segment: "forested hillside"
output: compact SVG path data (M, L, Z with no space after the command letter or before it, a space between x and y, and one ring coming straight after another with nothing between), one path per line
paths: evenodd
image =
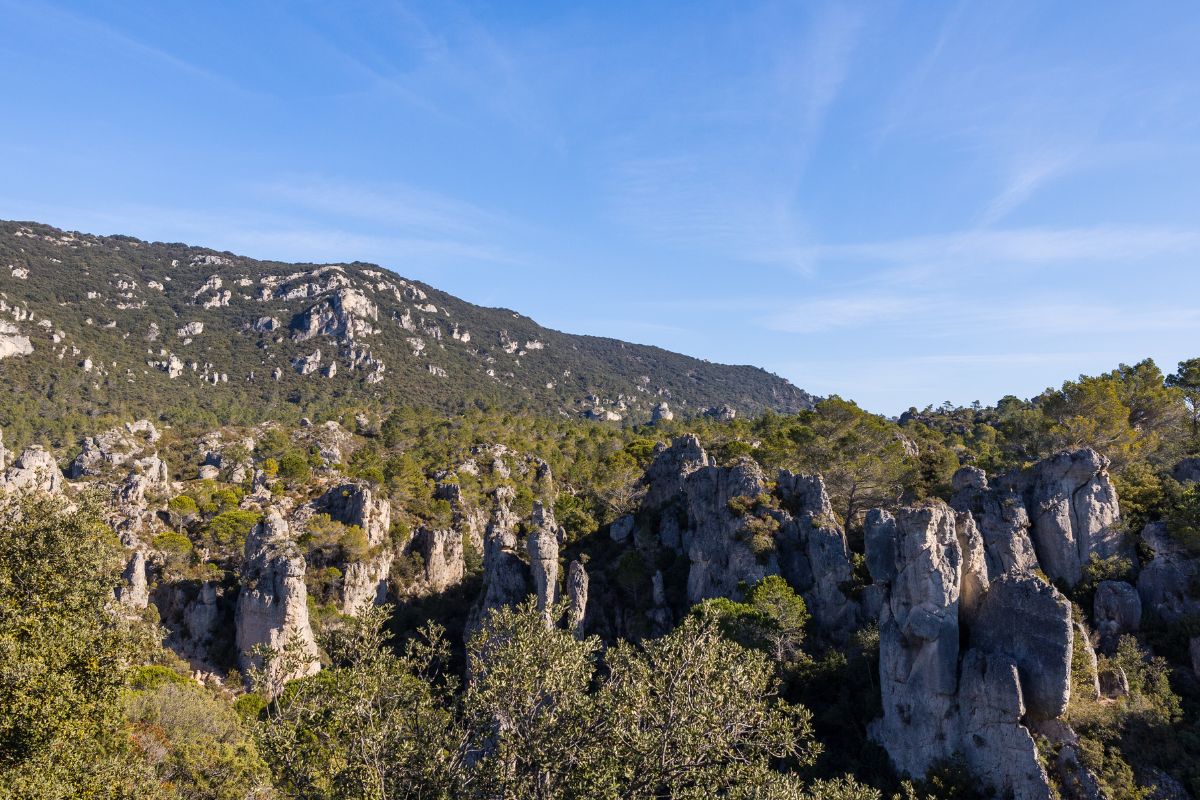
M266 420L297 421L350 403L379 410L396 404L450 411L472 406L644 423L657 413L794 411L811 405L810 395L759 368L718 365L648 346L552 331L515 312L476 306L371 264L289 264L265 262L196 247L72 233L33 223L0 222L0 425L35 426L55 443L69 442L92 428L84 420L100 415L120 420L155 415L183 424L250 424Z
M468 408L458 414L346 400L303 424L213 425L163 414L103 427L51 451L39 448L36 420L6 426L0 546L1 787L12 797L740 797L773 798L1146 797L1193 796L1200 788L1200 689L1192 660L1200 642L1200 440L1197 436L1200 360L1166 376L1149 360L990 407L913 409L894 422L833 396L806 410L724 419L700 417L623 426L573 416Z

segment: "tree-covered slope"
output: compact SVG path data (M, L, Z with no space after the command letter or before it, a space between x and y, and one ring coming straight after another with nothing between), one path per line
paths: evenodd
M550 330L513 311L476 306L377 266L360 263L323 265L265 262L191 246L71 233L35 223L0 222L0 380L3 384L2 419L69 419L78 415L165 416L169 419L224 422L288 419L355 402L367 407L400 404L451 410L476 401L494 407L645 422L660 402L687 416L723 404L743 413L808 408L811 396L782 379L755 367L718 365L653 347Z

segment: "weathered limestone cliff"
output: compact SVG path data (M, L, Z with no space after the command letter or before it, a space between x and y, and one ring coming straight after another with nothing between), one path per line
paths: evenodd
M1090 559L1129 553L1118 526L1119 512L1116 490L1108 473L1109 460L1089 448L1061 453L1039 462L1028 470L1001 475L990 483L981 469L963 466L952 478L954 493L950 504L956 509L973 515L984 541L989 576L993 578L1006 573L1029 573L1039 568L1052 580L1073 586L1079 582Z
M845 592L853 575L845 537L834 515L821 477L780 472L773 490L757 463L745 457L730 467L715 467L695 436L679 436L671 445L659 451L642 479L647 490L637 514L621 518L610 527L610 537L629 546L640 546L632 534L639 526L656 531L654 545L673 550L688 560L687 600L690 605L712 597L738 597L741 585L750 585L769 575L781 575L804 597L819 629L838 636L851 630L859 617L859 607ZM665 606L655 603L655 617L670 617Z
M1055 590L1033 577L1013 574L989 582L983 567L983 544L970 515L957 515L942 503L933 503L892 513L873 509L866 520L867 564L873 578L882 588L883 602L880 618L880 676L884 715L871 728L872 736L885 748L898 771L919 777L938 761L960 753L981 782L1018 800L1044 800L1051 796L1048 777L1038 761L1035 743L1025 724L1026 718L1054 718L1063 712L1069 693L1072 635L1069 603Z
M292 541L287 523L277 510L272 508L247 538L236 615L238 663L244 674L264 666L262 657L257 651L263 646L274 655L267 667L267 684L276 688L289 679L312 674L320 670L316 646L308 615L304 559Z

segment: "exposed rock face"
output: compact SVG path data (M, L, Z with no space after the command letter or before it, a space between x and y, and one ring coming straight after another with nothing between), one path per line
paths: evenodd
M1106 558L1128 550L1116 524L1119 517L1116 490L1108 474L1109 460L1089 448L1059 453L1038 463L1026 472L1013 472L1000 477L991 484L981 469L963 466L953 477L953 508L973 515L984 541L989 578L1008 573L1030 573L1039 568L1053 580L1075 585L1081 579L1084 568L1092 557Z
M5 493L37 491L58 495L62 490L63 475L51 455L38 444L27 448L11 464L0 479L0 487Z
M272 662L268 672L268 683L276 690L288 679L312 674L320 669L314 637L309 623L304 559L291 539L287 523L277 510L272 508L247 538L236 615L238 662L243 673L262 666L262 659L253 651L261 645L274 652L286 656ZM294 642L297 652L285 652Z
M666 402L661 402L653 408L651 416L651 424L663 421L670 421L674 419L674 414Z
M345 565L343 571L340 610L343 614L353 615L369 604L380 605L386 602L388 579L394 556L390 549L385 549L376 556L362 561L354 561Z
M377 332L373 324L378 320L378 307L359 290L343 288L295 317L291 324L293 340L304 341L319 335L331 336L339 340L352 339Z
M160 434L152 423L146 420L140 420L84 439L82 449L68 469L68 475L73 481L88 476L97 476L114 467L124 466L132 462L160 438Z
M1121 581L1102 581L1096 589L1093 606L1093 620L1105 649L1112 649L1121 635L1139 629L1142 609L1141 599L1136 589L1128 583Z
M880 673L883 715L872 727L872 736L886 748L898 771L921 776L934 762L952 756L958 743L956 714L959 642L958 605L962 559L952 510L944 506L934 505L922 508L903 509L894 517L885 511L871 510L866 519L866 540L869 568L875 581L887 586L880 621Z
M761 557L755 553L745 533L745 520L731 512L729 505L733 498L754 498L766 492L766 481L758 465L750 459L744 459L731 468L702 467L689 475L686 482L686 507L688 526L682 533L682 545L691 563L688 578L688 598L694 604L708 598L737 596L740 582L753 583L768 575L779 573L778 561L773 552Z
M461 582L464 576L465 568L463 546L463 534L455 529L437 530L418 528L407 548L408 552L418 554L421 558L423 573L419 590L423 593L440 593Z
M895 516L877 509L868 512L865 529L868 567L883 597L880 618L880 670L883 716L871 725L871 736L885 748L898 771L920 777L937 761L961 753L977 777L999 793L1024 800L1043 800L1051 795L1047 777L1038 760L1035 742L1023 723L1030 712L1053 716L1064 708L1070 672L1071 624L1069 605L1055 590L1031 577L1008 574L989 582L984 564L984 546L973 517L938 503L900 510ZM965 638L971 644L959 665L960 643Z
M365 532L370 547L377 547L386 541L391 523L391 507L386 498L377 497L374 491L366 483L347 483L331 488L313 504L319 512L328 514L331 519L346 525L358 526Z
M509 505L515 495L510 487L499 487L495 493L495 507L485 535L483 562L483 588L479 599L468 620L464 634L468 639L479 627L493 609L517 604L529 594L528 569L517 553L516 517L511 511Z
M29 355L33 353L34 349L28 336L22 335L20 329L14 324L7 322L0 321L0 360L11 357Z
M654 509L682 496L686 478L693 472L703 467L709 466L710 462L697 437L692 435L675 438L670 447L659 450L643 478L648 490L643 500L643 508Z
M216 630L219 617L218 598L217 588L212 581L204 581L195 600L186 606L183 618L191 651L197 655L206 655Z
M988 577L993 579L1007 572L1029 573L1038 567L1037 558L1028 532L1030 524L1021 494L1011 481L1002 478L995 487L990 487L985 473L976 467L962 467L952 478L954 493L950 504L958 511L972 514L983 541Z
M988 653L1002 653L1012 658L1018 666L1028 714L1042 718L1056 718L1064 712L1069 699L1072 645L1074 633L1069 602L1054 588L1033 577L1021 576L1003 576L991 584L970 635L971 646Z
M122 584L117 590L117 599L124 605L132 609L145 609L149 602L149 594L144 553L140 551L135 551L130 558L122 574Z
M1195 598L1191 588L1195 579L1200 578L1200 563L1193 559L1177 544L1171 540L1162 522L1152 522L1145 527L1141 535L1143 542L1155 555L1140 571L1137 582L1137 589L1144 610L1152 612L1165 622L1174 623L1184 616L1200 613L1200 599Z
M963 623L970 624L977 617L990 583L987 570L984 544L973 517L968 513L959 513L956 517L956 533L963 561L962 566L960 589L960 618Z
M580 561L572 560L568 566L566 585L566 591L569 604L567 614L567 627L578 636L582 636L587 608L589 584L589 576Z
M1048 778L1037 757L1036 745L1030 733L1020 722L1025 712L1017 665L1007 656L985 654L977 650L969 650L963 658L959 702L961 708L959 737L963 755L971 769L981 780L1005 794L1011 792L1012 800L1044 800L1051 797Z
M548 626L553 625L553 607L556 601L558 573L558 544L563 531L556 523L552 510L543 506L540 502L535 502L532 515L532 529L527 538L527 547L530 559L530 568L536 592L538 606Z
M843 587L852 580L852 571L845 534L837 523L821 476L794 475L786 470L780 472L777 479L777 489L783 509L792 516L789 521L783 514L780 532L777 537L779 562L783 576L803 597L818 626L829 632L846 633L858 620L859 607L846 594Z
M1116 525L1119 515L1116 490L1107 472L1109 460L1090 448L1062 453L1039 462L1032 470L1027 491L1027 504L1032 524L1032 538L1041 568L1053 580L1062 580L1071 585L1078 583L1091 556L1104 558L1123 552L1123 543Z
M642 527L632 515L618 519L609 529L613 541L638 543L646 530L657 534L657 544L688 558L687 601L692 604L714 597L738 597L740 584L750 585L769 575L780 575L804 597L819 629L836 637L851 630L859 615L859 606L844 593L853 576L845 536L837 523L821 477L780 472L773 492L757 463L745 457L731 467L715 467L695 436L677 437L670 447L660 449L642 480L647 489L638 514ZM651 616L669 621L672 615L665 604L656 605Z

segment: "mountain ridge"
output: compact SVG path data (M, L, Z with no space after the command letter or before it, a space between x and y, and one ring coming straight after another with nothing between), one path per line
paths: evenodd
M785 412L811 407L813 396L758 367L717 364L652 346L549 329L517 311L475 305L425 283L401 277L396 271L365 262L295 263L256 259L206 247L70 232L36 222L0 221L0 381L23 398L22 411L45 417L73 411L91 416L205 412L222 421L291 418L344 406L414 405L446 411L470 403L619 422L645 422L669 408L682 414ZM180 387L199 389L179 406ZM0 405L0 415L18 417L10 403Z

